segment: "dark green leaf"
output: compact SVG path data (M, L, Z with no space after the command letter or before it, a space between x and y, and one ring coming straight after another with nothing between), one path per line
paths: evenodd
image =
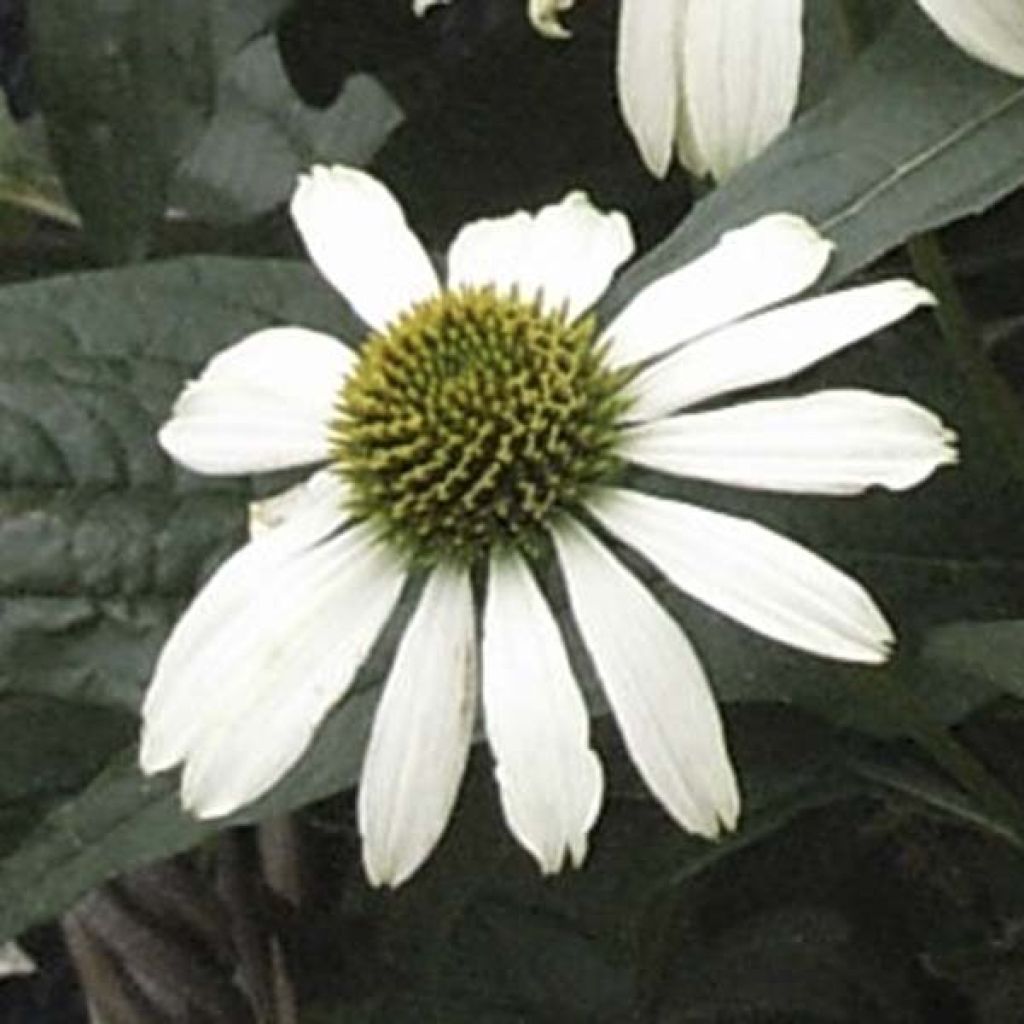
M743 921L702 947L684 949L668 981L658 1017L659 1024L731 1024L742 1021L786 1021L807 1024L857 1024L869 1020L883 1024L910 1024L928 1019L922 1015L919 996L904 976L905 965L886 963L884 956L866 946L849 921L830 908L791 905Z
M956 622L937 627L929 632L924 640L921 657L925 667L932 666L969 677L975 684L996 688L1019 698L1024 697L1024 619L998 621Z

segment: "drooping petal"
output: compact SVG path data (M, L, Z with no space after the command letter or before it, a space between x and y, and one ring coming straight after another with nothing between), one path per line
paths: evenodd
M607 489L595 498L589 509L611 533L644 555L678 588L751 629L780 642L832 659L879 664L888 657L894 638L891 628L863 586L802 546L751 521L673 501L621 489Z
M931 293L909 281L893 280L836 292L782 307L702 337L640 373L627 387L632 400L630 418L649 419L742 389L786 379L904 317L922 306L935 304Z
M972 56L1011 75L1024 76L1024 6L1017 0L918 0L918 4L936 23L946 36Z
M473 730L478 674L473 601L467 573L438 568L429 579L417 609L405 631L378 707L360 779L358 814L365 870L372 885L400 885L419 868L439 841L450 815L465 767Z
M956 462L955 436L935 414L908 399L852 390L829 390L798 398L772 399L648 422L623 431L620 452L626 459L664 472L750 488L833 495L853 495L875 485L900 491L920 484L940 466Z
M230 621L215 622L216 643L197 653L182 669L177 683L200 696L192 708L192 720L182 724L175 754L185 759L181 796L186 807L200 818L222 816L261 796L293 766L307 747L324 714L343 697L397 600L405 575L404 567L374 535L372 528L363 524L288 558L261 580L259 589Z
M505 818L516 839L536 858L544 874L559 871L567 855L576 867L586 855L588 833L596 819L602 798L603 778L600 764L589 744L589 723L586 708L572 675L566 652L551 612L525 563L518 555L508 554L492 560L483 624L482 687L487 736L496 761L496 772Z
M571 319L585 311L601 296L618 267L633 254L633 239L628 222L620 212L604 213L593 206L585 192L570 192L561 202L544 207L534 216L521 211L505 217L481 220L465 226L454 239L449 255L449 287L493 285L501 291L516 287L523 298L531 300L540 293L544 309L553 310L566 305Z
M588 530L568 519L553 532L573 611L631 756L645 782L673 818L687 830L714 839L723 827L734 828L739 812L739 793L726 745L718 709L699 660L683 632L645 588Z
M639 292L608 327L603 338L610 344L609 361L615 366L624 366L660 356L699 336L801 292L817 280L828 262L833 246L804 219L790 213L769 214L740 229L726 232L712 249L698 259L658 279Z
M681 144L677 154L697 175L709 172L720 181L758 154L789 125L798 97L803 45L801 21L804 0L688 0L682 8L680 27L677 36L677 66L681 79Z
M616 70L619 101L625 123L635 140L645 164L652 174L665 177L671 161L678 106L676 61L677 57L676 33L681 14L689 0L621 0Z
M174 459L196 472L227 475L283 469L322 461L329 456L328 427L340 388L355 359L352 351L332 337L299 327L270 328L249 336L213 358L197 380L188 384L174 406L172 417L159 431L159 442Z
M170 768L184 757L192 737L201 727L204 704L219 686L205 672L204 667L215 663L224 647L224 629L239 621L266 592L268 582L293 558L315 546L343 525L346 488L330 471L320 471L301 488L290 492L286 518L279 525L253 533L253 540L228 558L208 581L175 626L160 655L142 707L143 725L139 765L147 775Z
M322 275L372 328L381 329L414 303L437 294L439 287L437 276L422 245L409 228L400 205L384 185L365 172L342 166L317 166L301 177L291 202L291 214L311 258Z

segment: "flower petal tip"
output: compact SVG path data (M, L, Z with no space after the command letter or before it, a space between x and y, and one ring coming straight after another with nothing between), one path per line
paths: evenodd
M572 7L575 0L530 0L528 7L528 17L535 30L541 35L549 39L563 41L571 38L571 34L559 20L559 15Z
M801 214L789 211L777 211L766 214L744 226L723 232L722 239L741 234L755 227L763 229L790 233L799 239L826 246L831 251L835 249L835 243L820 233L810 220Z
M886 636L879 636L873 644L864 647L862 656L856 659L862 664L880 666L890 661L895 652L897 644L897 639L890 629Z
M181 804L184 811L195 819L202 821L210 821L228 816L238 809L238 805L225 803L214 799L207 799L200 795L183 790L181 797Z
M203 472L202 468L193 464L193 460L188 459L188 445L182 436L181 421L172 416L158 431L157 440L160 447L175 463L185 466L195 472ZM179 404L187 393L187 387L179 401Z
M369 854L364 843L363 869L366 880L371 888L378 889L395 890L407 880L413 872L397 870L394 865L385 865L378 862L376 858Z
M161 773L173 767L173 762L148 750L144 742L139 752L138 763L139 769L144 776L151 777Z
M446 6L450 4L452 0L413 0L412 9L415 16L422 18L432 8L439 5Z

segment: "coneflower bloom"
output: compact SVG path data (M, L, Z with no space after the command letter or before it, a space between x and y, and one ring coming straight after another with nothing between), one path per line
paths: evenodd
M281 524L260 533L221 566L179 621L162 653L143 707L142 766L149 773L183 763L182 800L199 817L223 816L263 795L299 760L323 718L345 695L404 593L415 602L393 653L365 755L357 804L365 867L374 884L399 885L423 863L446 827L464 771L480 700L504 815L511 832L547 873L582 861L602 801L603 774L559 620L535 570L546 554L558 563L571 615L637 769L662 807L684 828L707 838L735 826L741 803L717 707L697 654L683 631L620 556L621 544L652 564L678 589L767 637L825 657L868 663L884 661L894 640L891 629L863 586L815 554L754 522L643 492L629 464L736 487L850 496L872 486L907 489L955 458L952 436L935 415L903 397L840 389L701 410L702 403L786 378L932 301L910 281L886 281L780 306L820 277L832 246L799 217L777 213L724 236L708 254L645 287L606 325L589 312L634 248L624 216L600 211L579 191L539 211L470 223L452 241L444 285L387 188L357 169L317 167L298 184L291 211L315 265L369 326L365 337L341 340L297 326L263 329L216 356L178 400L159 440L175 459L199 473L244 474L308 465L322 466L283 508Z

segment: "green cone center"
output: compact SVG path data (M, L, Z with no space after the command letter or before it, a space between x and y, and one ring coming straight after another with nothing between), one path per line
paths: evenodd
M608 368L592 317L571 321L564 311L549 312L513 293L503 295L490 288L462 288L416 304L385 331L370 335L361 350L359 362L340 394L332 435L335 465L351 486L355 514L375 521L388 537L430 563L446 558L471 561L499 544L528 545L554 508L575 504L589 486L609 479L616 470L617 422L628 405L622 393L623 373Z

